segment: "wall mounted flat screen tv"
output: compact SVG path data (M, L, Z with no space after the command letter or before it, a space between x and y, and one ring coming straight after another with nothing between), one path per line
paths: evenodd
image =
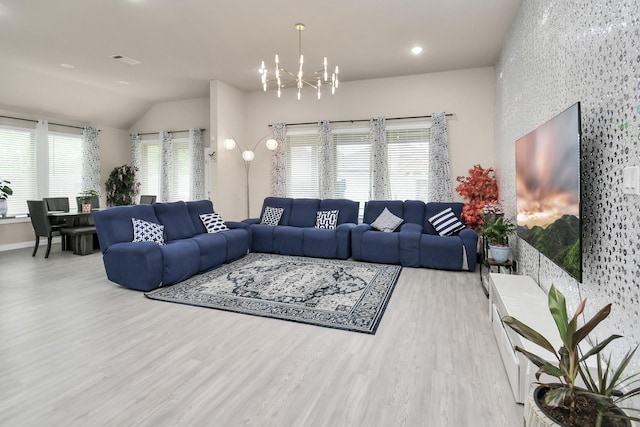
M541 253L579 281L582 281L582 259L581 180L580 150L581 144L581 122L580 103L578 102L528 134L516 141L516 185L517 207L517 234Z

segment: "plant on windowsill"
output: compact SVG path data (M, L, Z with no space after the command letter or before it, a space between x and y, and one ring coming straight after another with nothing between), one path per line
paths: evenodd
M504 263L508 261L511 255L511 249L508 244L508 239L510 235L514 234L516 228L514 224L503 216L496 216L490 217L486 216L486 222L480 226L480 232L484 235L488 242L489 247L492 256L495 261L500 263Z
M478 164L468 170L468 176L459 176L455 179L461 183L456 187L456 191L464 198L469 201L464 206L461 215L465 222L466 226L475 230L484 223L482 216L482 210L487 203L498 204L498 188L494 173L494 168L484 168Z
M91 210L91 198L100 196L96 190L85 190L78 195L78 200L81 205L82 211L84 213L89 213Z
M140 183L136 179L137 168L129 165L125 165L114 168L111 172L108 179L105 184L106 188L107 205L112 206L133 205L135 202L135 198L139 192Z
M7 180L0 178L0 216L6 216L7 210L7 200L8 196L13 195L13 190L6 184L11 184L11 182Z
M565 298L553 284L548 295L549 309L558 330L562 345L556 352L550 341L532 328L510 316L503 317L502 321L522 337L538 345L553 355L557 359L551 362L516 345L516 351L520 352L539 368L535 375L539 382L543 373L557 379L559 383L538 382L539 387L532 387L525 404L525 425L533 427L538 426L561 425L567 427L580 427L587 426L604 427L631 426L629 420L640 421L640 418L629 415L629 412L640 412L638 408L620 407L621 402L636 396L640 396L639 373L624 377L624 371L632 360L638 346L628 352L617 367L612 366L610 354L605 360L601 353L610 342L622 336L613 334L583 354L580 344L611 312L611 303L605 306L579 328L577 323L586 306L586 299L582 300L570 321L568 317ZM586 361L593 356L597 357L595 377ZM585 383L585 389L575 385L579 377Z

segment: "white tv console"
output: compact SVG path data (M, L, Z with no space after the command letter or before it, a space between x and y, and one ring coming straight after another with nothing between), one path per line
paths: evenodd
M559 349L562 345L557 328L548 308L548 298L545 292L528 276L505 274L491 273L489 284L489 314L494 334L515 400L519 403L523 403L529 390L531 383L536 381L535 372L539 369L519 352L515 351L516 345L550 361L556 360L553 355L541 347L521 337L509 327L503 324L501 319L508 315L517 319L539 332L548 339L555 349Z

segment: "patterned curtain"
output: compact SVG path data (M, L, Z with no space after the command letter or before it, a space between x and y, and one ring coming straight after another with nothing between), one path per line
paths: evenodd
M449 153L447 130L447 122L445 113L432 113L431 142L429 145L429 163L428 179L429 185L427 201L434 202L451 202L453 199L453 192L451 179Z
M189 139L192 162L192 171L191 200L200 200L204 199L204 159L203 154L202 131L198 128L191 128L189 131Z
M90 127L84 127L82 131L82 163L81 186L82 190L94 190L100 193L100 171L99 140L99 132L96 128Z
M277 149L273 151L272 156L271 185L272 195L279 197L286 197L286 178L287 174L286 161L286 123L274 123L272 127L273 138L279 143Z
M167 131L159 131L159 137L161 141L161 169L160 167L162 184L160 200L166 202L170 200L173 177L173 156L171 143L172 139L172 134Z
M389 175L388 171L387 150L385 118L382 117L378 118L370 118L370 125L371 157L371 195L373 200L388 200L390 197Z
M329 121L318 121L319 148L318 158L319 164L319 194L322 199L334 197L335 168L332 130Z
M131 165L139 169L140 165L140 156L141 140L141 136L136 132L131 134Z

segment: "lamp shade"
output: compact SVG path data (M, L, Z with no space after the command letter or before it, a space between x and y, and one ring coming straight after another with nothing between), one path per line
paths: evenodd
M249 150L246 150L242 152L242 157L245 161L249 162L253 160L255 156L253 151Z
M232 150L236 147L236 143L234 139L230 138L224 140L224 148L227 150Z
M271 151L275 150L278 146L278 142L275 139L271 138L266 141L266 147Z

